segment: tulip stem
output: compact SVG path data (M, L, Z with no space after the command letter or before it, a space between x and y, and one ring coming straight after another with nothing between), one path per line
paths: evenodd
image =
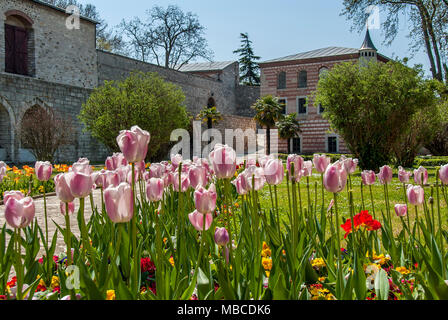
M274 185L274 190L275 202L276 214L278 229L279 235L282 242L283 242L283 239L281 235L281 230L279 214L278 201L277 185Z
M372 187L373 186L369 185L369 189L371 201L373 216L376 221L376 219L375 209L374 202L372 188Z
M48 226L47 208L46 199L46 197L45 182L42 182L43 189L43 193L44 209L45 224L46 236L46 242L48 248L49 239Z
M21 243L21 231L20 227L15 229L15 233L17 248L17 268L18 270L16 271L17 277L17 290L16 292L17 300L23 300L23 269L21 251L22 244Z
M134 281L132 287L134 291L134 293L139 291L138 290L138 282L139 278L138 274L139 270L139 259L137 255L137 239L136 241L137 235L137 218L135 188L135 164L133 161L131 165L132 171L132 183L133 205L133 216L131 221L132 233L132 249L134 261L134 276L133 274Z
M80 207L81 229L81 236L84 248L83 249L83 250L87 250L90 256L90 259L89 259L92 263L96 276L98 276L97 272L95 256L93 249L90 244L89 234L88 233L84 215L85 202L85 198L81 198L79 199L80 203Z
M335 224L337 236L337 266L338 270L337 271L336 290L338 295L337 298L339 299L342 297L338 296L342 293L342 288L339 286L343 286L342 271L340 263L341 261L341 242L340 238L339 221L338 207L337 198L337 193L333 193L334 197L335 215Z
M443 242L442 227L442 223L440 209L440 203L439 184L439 169L437 169L436 174L436 185L437 203L438 222L440 245L440 249L443 250Z
M68 265L69 267L72 263L71 246L71 233L70 226L69 207L69 203L66 202L65 205L66 212L65 212L66 232L66 237L67 253L67 257Z

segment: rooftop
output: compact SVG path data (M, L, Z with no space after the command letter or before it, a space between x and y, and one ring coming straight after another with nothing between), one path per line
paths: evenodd
M69 15L64 8L59 7L43 1L39 0L29 0L31 1L38 4L48 7L61 12L67 15ZM99 22L97 21L81 15L80 18L84 20L88 21L95 24L99 24Z
M339 47L328 47L305 52L287 56L270 60L264 61L261 63L270 63L275 62L288 61L308 59L336 56L351 54L355 54L359 53L359 49Z
M195 72L216 71L220 71L237 62L235 61L225 61L221 62L212 62L196 63L192 63L186 64L179 69L179 71L184 72Z

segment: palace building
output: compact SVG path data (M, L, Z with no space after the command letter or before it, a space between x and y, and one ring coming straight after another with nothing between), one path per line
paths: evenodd
M365 39L360 49L337 47L329 47L270 60L260 63L261 75L261 96L270 95L276 96L284 106L284 114L296 113L299 121L302 132L299 137L292 139L290 146L291 150L287 150L287 141L280 140L278 147L279 152L304 154L321 153L348 153L346 145L336 132L330 131L330 126L327 120L323 119L322 115L324 108L313 103L313 94L317 88L318 81L337 63L352 61L367 61L373 59L384 62L390 61L388 58L378 53L371 39L369 31L367 29Z

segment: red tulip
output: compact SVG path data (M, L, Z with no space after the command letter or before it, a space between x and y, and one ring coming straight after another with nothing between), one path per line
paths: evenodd
M215 185L213 184L212 183L208 190L203 187L202 186L195 190L194 194L195 206L198 212L205 214L210 213L211 213L215 210L216 206L217 193L216 192Z
M164 183L162 179L156 178L151 178L147 181L146 188L146 194L148 199L152 202L156 202L162 200L164 191Z
M115 223L124 223L128 222L132 219L133 215L133 198L132 187L127 183L123 182L117 187L111 187L107 188L104 192L105 204L107 213L110 219Z
M18 200L11 196L5 204L5 218L8 224L13 228L24 228L28 226L34 218L35 214L35 207L33 199L30 197L26 197L22 199Z
M205 229L204 226L204 214L201 213L196 210L195 211L189 214L188 216L190 221L194 228L198 231L208 230L210 227L213 221L213 217L211 213L206 214L205 219Z
M35 170L36 176L39 181L47 181L51 178L52 170L53 172L53 167L51 163L47 161L48 162L44 162L38 161L35 165Z
M143 130L137 126L133 126L130 130L125 130L121 131L117 138L117 142L124 156L129 163L135 163L143 160L146 158L148 147L150 140L150 135L148 131Z

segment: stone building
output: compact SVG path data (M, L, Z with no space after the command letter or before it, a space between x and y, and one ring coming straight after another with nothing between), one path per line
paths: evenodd
M337 47L329 47L270 60L260 63L261 75L261 96L269 94L278 97L280 102L285 105L284 114L296 113L301 127L302 133L290 143L291 150L287 150L287 140L280 140L278 147L279 152L290 152L307 154L318 153L347 153L348 151L344 142L336 132L330 131L330 126L327 120L323 119L322 114L324 110L322 106L314 105L313 96L320 78L337 63L350 61L354 62L359 61L363 63L369 60L375 59L382 62L388 62L388 58L378 53L371 39L368 29L365 38L360 49Z
M72 17L63 10L38 0L0 0L0 160L11 162L31 162L35 160L27 149L23 147L17 136L22 120L32 108L47 107L53 108L76 123L76 143L59 149L56 157L59 162L70 162L86 156L93 162L102 162L109 151L87 133L82 131L82 127L77 118L82 105L88 98L92 90L107 80L122 80L135 70L159 73L163 78L180 86L186 97L185 103L188 111L195 116L204 106L213 104L225 117L230 129L248 125L246 116L252 116L250 107L260 94L260 88L240 86L237 62L194 64L186 65L179 71L166 68L102 51L96 49L96 22L81 16L79 29L70 29L65 22Z

